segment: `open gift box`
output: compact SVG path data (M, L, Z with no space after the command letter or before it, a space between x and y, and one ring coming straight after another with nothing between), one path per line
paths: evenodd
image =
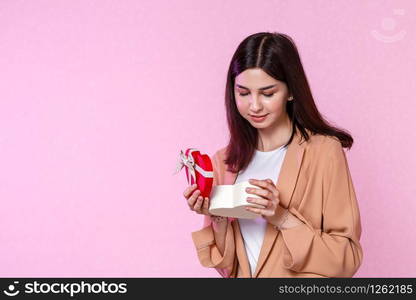
M191 185L196 183L203 197L210 197L210 202L209 211L212 215L236 218L253 219L259 217L260 215L245 209L246 206L251 206L260 208L263 206L253 203L249 203L246 201L247 197L252 197L253 195L246 192L246 187L252 187L257 188L257 186L251 184L247 181L232 185L217 185L212 188L213 184L213 166L210 157L205 154L201 154L200 151L194 148L188 148L184 153L181 149L179 160L174 175L184 167L186 167L186 173L188 184Z

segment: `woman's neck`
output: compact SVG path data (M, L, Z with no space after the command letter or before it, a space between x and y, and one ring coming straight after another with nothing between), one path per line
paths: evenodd
M290 119L287 114L284 120L276 123L276 124L266 128L258 129L258 150L263 151L271 151L280 147L287 143L292 133L292 123Z

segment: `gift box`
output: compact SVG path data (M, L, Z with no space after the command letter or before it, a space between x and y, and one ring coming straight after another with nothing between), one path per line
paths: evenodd
M178 163L176 169L174 173L175 174L185 167L188 184L192 185L196 183L198 188L201 192L201 196L206 197L210 197L211 192L213 184L213 168L212 163L210 157L206 154L201 154L200 151L194 148L188 148L185 153L181 150Z

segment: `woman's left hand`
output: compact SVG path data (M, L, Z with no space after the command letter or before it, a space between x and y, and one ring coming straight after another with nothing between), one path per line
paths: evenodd
M279 206L280 201L279 196L279 192L271 179L260 180L254 179L249 179L250 184L255 185L260 187L260 189L250 187L246 189L246 192L252 194L260 196L260 198L247 197L247 203L254 203L264 207L262 208L256 208L251 206L247 206L246 209L255 213L261 214L269 223L274 224L277 222L276 210Z

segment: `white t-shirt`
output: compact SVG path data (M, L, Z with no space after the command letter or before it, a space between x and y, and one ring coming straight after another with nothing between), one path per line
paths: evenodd
M252 178L260 180L271 178L276 185L287 148L282 146L274 150L265 152L257 150L255 150L253 157L246 169L239 172L235 183L246 181ZM246 252L249 260L252 276L256 269L258 257L263 243L267 222L262 216L254 219L243 219L239 218L238 220L244 241ZM258 198L260 197L254 194L250 194L250 197Z

